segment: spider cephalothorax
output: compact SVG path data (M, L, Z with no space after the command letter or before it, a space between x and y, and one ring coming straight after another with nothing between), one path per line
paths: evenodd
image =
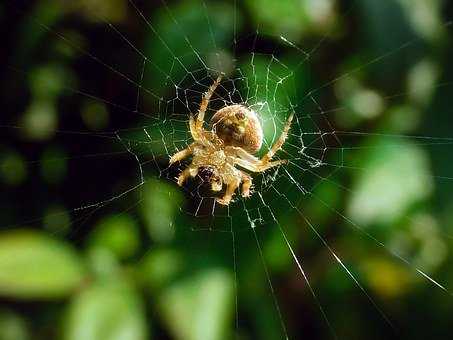
M228 205L237 188L242 184L242 197L249 197L253 179L244 171L235 166L254 172L262 172L272 167L286 163L286 160L270 161L276 152L281 148L287 137L293 117L292 113L288 119L279 138L267 153L260 159L253 155L261 149L263 138L263 133L261 125L256 113L243 105L229 105L217 111L211 118L211 131L203 129L205 111L211 97L221 80L219 76L202 98L199 111L196 120L191 116L189 122L190 131L194 141L185 149L178 152L171 157L170 164L192 155L192 161L188 167L182 171L177 180L181 187L189 177L195 177L198 173L209 182L212 190L217 192L222 190L224 185L226 185L224 197L215 199L221 204Z

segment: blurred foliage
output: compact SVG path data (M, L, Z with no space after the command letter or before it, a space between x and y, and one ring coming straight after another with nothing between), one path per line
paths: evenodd
M348 215L360 225L369 225L375 223L391 228L397 220L406 214L408 209L416 203L426 200L432 192L433 188L432 179L426 155L415 146L399 141L370 140L371 150L366 150L363 155L359 155L360 162L359 167L366 170L356 178L357 183L352 186L352 193L349 202Z
M107 281L94 284L79 294L75 296L69 307L64 338L73 340L80 339L94 340L95 339L135 339L139 340L143 339L147 339L147 324L144 315L144 307L139 295L126 283L120 282L117 280L109 280Z
M21 298L51 298L65 296L70 294L83 283L85 276L82 260L77 255L67 244L54 240L43 234L31 231L12 231L2 233L0 240L1 249L0 254L0 292L6 295Z
M357 339L408 338L450 339L453 304L444 293L429 283L417 268L453 288L452 244L453 214L451 140L431 139L427 136L451 136L451 59L453 52L448 21L451 4L440 0L396 0L172 1L154 2L79 0L73 2L40 0L23 4L13 1L0 4L4 64L9 66L2 81L2 115L0 119L0 230L0 340L55 339L80 340L201 339L283 339L282 322L291 338L325 339L332 336L317 306L319 301L339 338ZM321 129L365 131L364 135L344 135L345 147L332 147L327 162L345 165L321 178L311 171L299 171L295 180L311 190L304 196L292 182L282 183L293 206L290 212L283 199L268 191L267 176L256 184L275 212L275 216L260 217L259 202L251 200L245 216L234 206L214 219L194 218L185 212L192 208L187 192L155 174L164 172L168 159L153 159L152 154L165 154L167 144L179 148L187 137L186 120L169 121L167 115L184 113L197 107L201 90L210 80L205 67L223 71L228 76L241 69L235 88L248 98L253 95L264 123L265 141L270 144L295 104L300 111L300 126L292 127L294 136L318 129L318 122L304 115L316 112L332 125ZM307 223L306 215L369 294L403 332L396 335L329 252ZM143 185L131 147L144 157ZM380 241L393 253L410 260L406 266L383 250ZM314 301L303 277L306 272L318 300ZM275 82L290 71L292 79L287 82ZM305 271L301 273L293 256L297 256ZM307 101L307 90L320 89ZM283 178L277 171L269 177ZM402 138L413 134L424 138ZM272 98L267 104L259 98ZM139 185L141 190L126 190Z

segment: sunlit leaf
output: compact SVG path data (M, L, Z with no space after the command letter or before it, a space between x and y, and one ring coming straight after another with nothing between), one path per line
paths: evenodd
M168 284L181 272L185 265L185 262L181 253L171 249L154 249L145 256L141 262L141 275L144 283L152 289L162 289Z
M436 86L438 83L440 72L439 66L431 60L426 59L419 62L410 70L407 81L408 95L412 101L422 107L423 107L430 103L431 98L435 92Z
M28 139L35 140L46 140L51 138L56 132L58 121L58 116L54 101L45 99L47 100L37 100L32 103L24 114L21 119L21 124L24 128L22 132Z
M147 326L144 311L144 307L139 297L135 291L125 283L111 282L97 283L93 286L83 291L75 297L70 306L67 318L65 337L66 340L139 340L150 339L147 335Z
M0 294L6 296L17 298L31 298L35 299L63 297L70 294L81 285L85 277L84 267L74 250L67 244L52 238L44 234L29 230L17 231L1 232L0 237Z
M246 3L249 7L254 21L264 23L264 28L267 33L279 36L282 34L294 40L300 38L301 34L307 30L309 26L309 21L308 14L303 5L303 1L287 1L289 0L279 1L264 0L262 1L246 1Z
M233 34L234 9L231 4L222 2L203 3L198 1L186 1L177 3L171 9L175 21L169 16L165 9L161 9L152 24L160 36L154 35L150 29L148 32L146 53L160 68L149 66L145 75L145 83L149 84L155 91L168 83L168 79L163 71L170 73L173 79L180 79L186 76L187 68L200 62L199 58L200 54L204 58L209 57L213 51L223 50L230 40ZM236 25L240 28L240 13L236 13ZM186 35L191 45L181 38ZM207 6L207 11L202 7Z
M233 303L234 300L233 295L233 279L228 271L217 269L211 269L173 283L163 291L159 304L165 323L176 339L193 340L203 339L210 340L232 338L228 328L232 318L234 308Z
M416 146L400 140L389 141L388 138L384 141L378 139L372 141L372 147L367 149L367 155L363 157L360 167L364 169L359 175L353 188L348 208L348 214L357 222L361 224L377 223L387 225L399 218L414 204L427 198L433 190L433 183L426 154Z
M110 216L102 220L95 228L91 237L90 242L91 246L96 247L106 248L110 250L120 258L125 258L134 254L139 244L138 226L134 219L125 214Z

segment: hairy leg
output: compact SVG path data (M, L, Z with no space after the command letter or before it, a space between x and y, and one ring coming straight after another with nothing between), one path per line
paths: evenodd
M276 166L288 163L288 160L281 160L271 161L263 164L260 160L255 161L251 162L246 160L241 159L237 159L236 158L235 163L236 164L243 168L253 172L262 172Z
M226 184L226 190L224 196L221 198L216 198L216 201L221 204L224 205L229 205L229 204L231 201L232 197L239 186L240 184L240 180L235 180L235 181L227 183Z
M286 123L283 129L282 133L279 138L276 142L271 148L266 155L261 158L261 162L263 165L269 162L275 154L276 152L280 150L286 139L294 116L292 113L288 118Z
M169 163L170 165L187 157L191 155L192 153L192 145L191 145L188 147L178 152L171 156Z
M288 162L288 160L284 159L283 160L279 160L268 162L264 164L260 164L256 166L257 173L258 172L263 172L269 169L283 164L287 164Z
M195 125L197 130L201 130L203 126L205 113L209 103L210 99L218 85L220 84L222 77L223 76L219 75L212 85L209 88L207 92L203 95L197 117L196 123Z
M182 186L189 177L195 177L198 173L198 168L194 166L190 166L183 170L177 179L177 182L179 186Z
M276 152L280 150L284 143L288 135L294 115L292 113L288 118L286 123L283 129L282 133L276 142L271 148L266 155L259 159L245 151L243 148L237 147L229 146L225 148L228 153L235 155L235 163L241 167L250 171L257 172L262 172L268 169L288 162L287 160L283 160L271 161Z
M222 178L216 177L211 179L211 190L216 192L221 191L223 187L223 183L221 179Z
M197 129L195 120L194 119L191 115L189 119L189 124L190 132L194 141L200 141L201 139L201 134L199 130Z
M242 197L249 197L250 195L250 191L252 184L252 178L247 174L243 172L242 173Z

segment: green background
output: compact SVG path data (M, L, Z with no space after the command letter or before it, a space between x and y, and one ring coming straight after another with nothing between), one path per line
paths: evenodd
M0 126L0 340L44 339L123 340L158 339L316 339L451 338L453 301L448 287L453 287L452 257L453 160L451 130L452 57L451 28L452 8L448 1L420 0L187 1L149 2L81 0L73 1L7 1L0 5L2 79ZM209 112L245 98L248 105L267 100L268 105L260 109L267 144L271 143L290 111L296 111L296 123L280 157L292 160L286 168L255 176L255 195L248 202L239 199L226 208L211 209L195 182L180 190L173 180L184 164L167 169L168 154L188 144L187 120L219 69L227 73ZM291 249L305 271L299 270Z

